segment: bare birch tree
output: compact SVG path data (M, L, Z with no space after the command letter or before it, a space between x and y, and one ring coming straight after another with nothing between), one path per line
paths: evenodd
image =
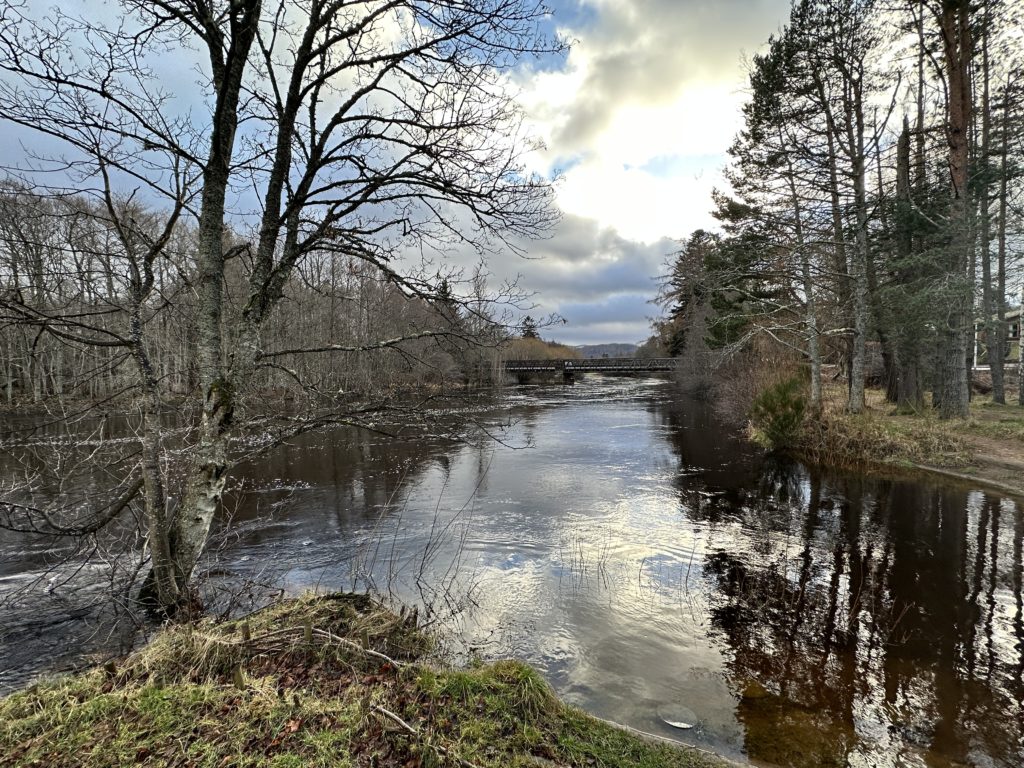
M506 75L524 56L556 52L560 45L540 32L546 8L533 0L312 0L272 3L259 0L125 0L109 24L56 12L34 19L25 5L7 5L0 13L0 109L8 121L65 143L70 187L90 185L105 201L113 228L132 239L126 220L115 204L117 190L138 190L166 210L159 235L134 250L140 269L138 294L145 299L150 269L179 217L195 222L195 242L190 286L195 302L195 351L200 411L179 498L166 496L166 472L154 458L161 451L158 425L148 427L142 466L152 568L144 593L170 615L190 603L189 582L227 483L231 441L253 419L249 397L260 368L308 354L353 352L345 345L268 349L262 335L299 264L316 252L346 256L378 269L402 295L430 298L435 286L407 268L403 252L438 253L454 246L490 251L543 232L552 221L547 184L523 171L520 157L527 144ZM160 83L155 70L170 56L196 62L199 91L188 85L176 93ZM144 390L148 372L144 339L134 339L131 327L114 341L133 353ZM245 277L244 299L237 310L225 300L230 265L239 265ZM229 230L242 231L251 221L252 236L229 238Z

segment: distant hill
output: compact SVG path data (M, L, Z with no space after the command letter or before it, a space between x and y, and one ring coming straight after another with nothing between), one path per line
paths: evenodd
M613 343L611 344L583 345L575 347L582 355L585 358L617 357L634 357L639 345L626 343Z

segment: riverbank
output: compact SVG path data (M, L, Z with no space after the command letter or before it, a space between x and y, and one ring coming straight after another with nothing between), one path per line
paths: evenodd
M720 768L731 764L696 750L656 743L594 718L559 701L535 670L512 660L460 670L429 660L433 639L409 616L398 615L364 595L336 594L281 602L244 619L218 624L207 622L164 629L143 649L117 663L39 684L0 700L0 766L107 766L111 765L286 766L504 766L645 766L649 768Z
M867 409L857 416L845 412L845 396L837 391L828 393L821 416L806 419L794 451L800 457L819 464L875 470L895 469L931 472L957 480L979 484L1024 497L1024 408L1014 405L997 405L987 396L976 396L971 404L971 417L967 420L942 420L929 409L919 414L899 414L884 398L882 390L867 390Z

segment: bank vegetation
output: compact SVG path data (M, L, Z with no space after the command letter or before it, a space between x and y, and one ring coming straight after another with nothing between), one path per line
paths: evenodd
M538 673L524 664L510 660L458 669L428 659L434 640L416 625L415 614L396 614L366 596L339 594L282 602L246 618L217 625L209 621L166 628L141 651L87 672L39 683L0 701L0 766L192 765L197 766L376 766L383 768L438 766L542 768L599 765L615 768L717 768L728 763L695 750L644 739L598 720L560 702Z

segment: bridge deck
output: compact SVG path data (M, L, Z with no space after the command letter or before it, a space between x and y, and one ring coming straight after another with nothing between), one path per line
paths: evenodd
M592 358L586 359L509 360L504 363L505 372L514 373L541 372L545 371L570 373L575 372L661 372L675 370L677 360L673 358Z

